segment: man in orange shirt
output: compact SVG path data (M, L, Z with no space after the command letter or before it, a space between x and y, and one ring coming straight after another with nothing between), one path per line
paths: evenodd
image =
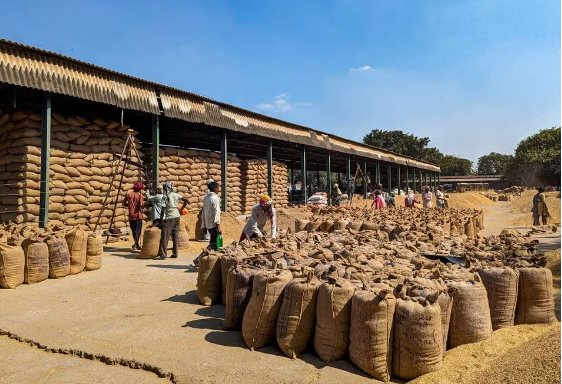
M143 193L144 185L138 181L133 184L133 190L128 191L122 204L128 208L129 221L134 241L134 245L132 247L132 251L141 249L139 242L142 226L142 221L144 217L142 211L144 204L145 197Z

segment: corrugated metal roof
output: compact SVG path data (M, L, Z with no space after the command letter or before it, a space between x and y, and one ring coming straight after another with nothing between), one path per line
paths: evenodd
M206 124L230 130L342 152L357 156L386 161L432 171L441 172L439 167L421 161L316 130L253 112L205 97L110 70L55 53L9 41L0 39L0 82L23 86L117 106L122 108L160 114L157 97L159 93L164 115L190 122Z

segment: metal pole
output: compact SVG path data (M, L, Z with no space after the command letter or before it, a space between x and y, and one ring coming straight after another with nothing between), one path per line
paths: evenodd
M273 147L272 142L273 141L269 140L267 150L267 156L268 178L268 192L269 196L273 199Z
M228 155L227 134L226 130L222 130L221 149L221 208L223 212L226 212L228 207L227 200L228 197L227 192L227 179Z
M49 181L50 158L51 125L51 97L50 93L45 93L42 114L41 145L41 158L40 181L40 194L39 217L39 228L45 228L48 222L49 189L50 179Z
M348 199L351 199L351 158L348 154L347 159L346 169L347 175L347 188L346 190L348 195Z
M388 193L390 194L392 191L392 179L391 170L391 166L392 165L388 164L387 169L387 173L388 173L387 177L388 183Z
M321 164L317 163L317 167L316 171L317 175L317 185L316 183L317 193L319 189L320 191L321 186L320 185L320 165Z
M440 185L440 173L437 173L437 181L439 187Z
M304 200L305 205L308 199L307 192L307 178L306 157L306 147L302 145L301 156L301 164L302 186L302 192Z
M367 199L368 195L367 186L367 162L365 159L363 162L363 185L364 189L363 194L364 194L364 198Z
M152 119L152 166L153 184L155 188L159 183L159 150L160 136L159 115L154 115Z
M327 187L328 201L328 205L331 206L332 204L332 197L331 199L332 193L332 184L331 163L331 156L330 152L328 152L327 157L326 167L327 171Z
M398 195L400 195L401 185L401 169L398 165L397 170L397 175L398 179L397 183L398 187Z
M406 195L410 194L409 193L409 167L406 167Z
M381 180L380 165L380 161L377 161L376 166L375 175L376 185L381 184Z

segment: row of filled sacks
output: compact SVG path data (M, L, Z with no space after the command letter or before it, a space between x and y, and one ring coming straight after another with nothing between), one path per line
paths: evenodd
M476 275L473 281L449 281L442 287L435 281L417 278L407 279L404 284L395 289L383 283L374 283L358 288L345 279L337 277L329 277L323 282L309 272L302 274L287 270L266 270L240 264L225 257L209 254L202 256L198 278L198 296L202 304L210 305L222 300L225 305L225 329L241 329L246 344L252 349L264 347L275 340L285 354L294 358L306 351L308 345L312 344L320 358L327 362L343 358L347 352L352 362L365 372L380 380L388 381L391 375L403 379L410 379L440 369L444 349L489 339L493 329L524 323L549 323L555 321L551 270L540 268L524 268L518 271L500 268L480 271L484 285Z
M150 259L158 256L160 246L161 230L159 227L149 225L143 232L141 246L141 251L136 258L143 259ZM187 221L187 216L183 215L180 218L179 228L177 240L177 245L179 250L187 249L189 246L189 227ZM171 237L169 242L172 242Z
M0 242L0 288L14 288L23 283L31 284L40 282L50 278L61 278L71 274L77 274L85 270L89 271L100 269L102 262L103 248L101 234L85 231L79 228L69 231L62 231L48 234L44 237L37 235L23 240L9 239L4 242Z

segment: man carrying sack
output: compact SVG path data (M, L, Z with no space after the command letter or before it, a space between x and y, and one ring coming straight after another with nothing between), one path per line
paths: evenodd
M162 211L161 216L161 234L159 252L157 256L153 259L162 260L166 259L167 250L167 246L170 236L172 236L173 250L171 258L178 258L178 250L177 243L179 230L180 216L180 210L183 211L187 205L188 201L184 196L173 191L173 186L171 182L167 181L163 185ZM178 204L181 200L183 203L181 209L178 209Z

